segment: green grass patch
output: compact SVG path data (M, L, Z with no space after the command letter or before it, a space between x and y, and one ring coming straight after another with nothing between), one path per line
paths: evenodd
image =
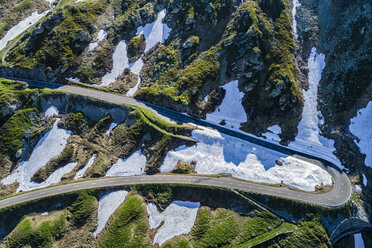
M92 139L96 138L108 129L113 121L113 119L111 115L110 114L106 114L103 118L96 123L91 130L88 135L89 136L89 140L94 140Z
M321 224L319 215L314 217L314 218L308 221L302 221L298 224L298 228L289 236L285 238L280 239L276 244L268 247L277 247L278 244L281 247L286 247L290 248L299 247L322 247L324 248L332 246L330 242L329 238L325 229Z
M76 226L79 227L83 226L88 220L94 211L95 207L95 202L96 204L97 199L88 192L84 191L80 192L78 197L74 203L69 207L69 211L71 212L73 221Z
M256 237L242 244L236 246L234 247L241 248L251 247L253 246L263 242L267 241L276 237L281 234L292 232L296 229L296 225L288 223L283 223L283 224L276 228L275 228L268 232L263 233L263 234Z
M48 33L42 35L40 39L42 41L35 44L31 44L29 39L11 51L15 54L12 57L7 59L7 62L25 68L31 68L38 65L44 65L49 67L52 71L62 65L66 71L68 64L72 64L76 63L76 58L81 52L81 48L77 48L75 45L74 37L82 32L83 32L90 37L89 25L96 22L99 15L103 14L106 7L107 1L97 0L92 0L88 1L85 1L84 4L75 4L73 1L69 2L62 2L54 12L58 11L62 11L65 18L53 28L53 35L48 37ZM87 46L89 43L85 42L83 45Z
M28 218L26 218L20 222L11 234L6 242L6 247L10 248L31 247L52 247L53 242L59 238L64 231L66 231L66 214L63 214L57 219L53 221L44 221L38 227L33 226L31 220Z
M19 149L23 148L23 139L27 138L26 135L26 131L30 129L32 124L32 120L36 117L37 113L37 109L24 109L18 111L3 125L2 130L0 134L0 152L10 156L14 156Z

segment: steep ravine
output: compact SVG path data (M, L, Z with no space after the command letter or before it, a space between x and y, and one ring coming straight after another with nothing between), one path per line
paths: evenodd
M370 204L372 197L372 187L368 182L372 177L372 169L368 163L365 155L369 156L368 143L363 143L371 137L370 120L365 118L370 115L371 108L365 108L372 102L372 58L371 54L372 34L372 5L370 1L352 1L300 0L300 5L297 10L298 51L297 56L302 74L307 75L308 71L305 61L309 55L312 47L316 47L318 52L324 54L325 67L322 72L318 92L318 109L324 117L324 124L320 125L321 133L326 137L334 140L337 157L343 165L351 170L351 177L353 182L359 185L358 190L361 198L365 203L365 208L370 216L372 212ZM362 234L368 248L371 244L371 240L365 238L372 233L367 230ZM341 241L340 247L347 244L346 239ZM305 87L308 82L304 81ZM364 129L359 131L355 128Z

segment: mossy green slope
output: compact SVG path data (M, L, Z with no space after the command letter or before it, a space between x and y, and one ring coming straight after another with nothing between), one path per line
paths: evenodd
M99 246L103 248L114 248L124 247L128 248L131 247L135 248L140 247L150 247L150 241L147 235L148 230L148 226L147 213L145 206L142 200L139 196L135 195L130 195L124 203L114 214L111 218L107 226L105 231L101 234L100 239Z
M42 222L39 226L34 226L30 219L26 218L20 222L11 234L6 242L6 247L10 248L31 247L52 247L53 243L56 239L60 238L62 233L66 230L66 214L62 214L59 218L53 221L46 221Z

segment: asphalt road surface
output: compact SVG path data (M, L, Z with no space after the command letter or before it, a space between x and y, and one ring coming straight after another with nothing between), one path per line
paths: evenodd
M337 207L342 205L350 199L352 192L352 186L346 174L335 165L325 159L291 149L287 147L260 139L252 135L222 127L218 125L190 117L190 116L144 102L138 101L132 98L81 87L66 85L62 85L39 81L10 78L17 80L24 81L35 87L51 88L68 93L86 96L117 104L127 104L139 107L153 110L162 116L178 122L192 123L216 129L221 132L253 143L264 147L284 153L315 164L326 170L333 177L334 185L331 191L324 193L311 193L296 191L283 187L276 187L247 182L226 177L189 176L185 175L159 175L105 178L52 187L22 194L0 201L0 208L8 207L17 204L49 196L71 192L84 189L114 186L120 186L138 184L167 183L184 183L192 185L211 186L226 188L236 189L249 192L254 192L269 195L278 196L329 207Z

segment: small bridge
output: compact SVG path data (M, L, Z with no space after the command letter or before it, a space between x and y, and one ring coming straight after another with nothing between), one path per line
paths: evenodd
M344 237L348 235L359 233L363 231L363 229L368 228L372 228L372 224L369 223L358 218L349 218L344 220L333 230L333 231L330 236L330 241L334 244L339 240Z

